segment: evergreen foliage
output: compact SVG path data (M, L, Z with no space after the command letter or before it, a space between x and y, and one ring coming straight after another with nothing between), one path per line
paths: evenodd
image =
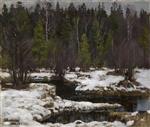
M64 9L60 7L58 2L55 9L48 3L44 6L37 5L34 11L30 11L22 6L21 2L18 2L17 6L11 5L9 10L5 4L2 10L2 14L0 14L0 51L1 55L0 60L1 62L0 67L9 68L13 78L14 84L25 84L27 80L27 73L36 68L40 68L44 67L49 68L53 68L58 76L62 77L69 66L72 70L75 66L79 66L83 68L87 68L90 66L105 66L115 68L132 70L135 67L150 67L150 29L149 14L142 10L139 15L134 11L127 8L125 14L123 14L123 10L119 4L115 3L112 6L110 15L107 14L103 5L100 4L97 9L88 9L85 4L81 5L77 8L71 3L69 7ZM128 57L133 59L127 59Z
M89 67L89 66L91 63L91 55L89 49L88 39L86 35L87 34L83 34L81 38L80 46L79 57L79 61L82 67L84 68Z

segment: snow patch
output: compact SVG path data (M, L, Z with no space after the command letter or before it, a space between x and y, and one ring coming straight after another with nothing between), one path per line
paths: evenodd
M107 75L107 73L110 71L114 71L110 69L104 69L102 70L97 70L86 72L77 72L79 73L73 72L67 73L65 76L66 79L70 81L74 81L78 82L78 86L76 88L77 91L95 90L99 90L99 88L104 87L102 88L107 89L107 87L111 87L109 86L115 87L120 81L124 79L124 77L122 76Z
M60 123L52 124L48 124L48 126L53 127L128 127L126 125L118 121L110 122L105 121L103 122L99 122L95 121L87 123L85 123L81 121L75 121L75 122L67 124L58 124Z
M150 114L150 110L147 110L147 113Z
M3 78L7 78L11 75L7 72L4 72L0 70L0 77Z
M132 121L129 121L125 124L129 127L132 126L134 124L134 120L130 120Z
M79 102L73 101L62 99L57 97L57 98L54 103L56 105L54 106L61 110L68 111L75 111L84 112L99 111L103 110L105 108L109 110L110 109L117 109L121 108L121 105L120 104L116 104L102 103L95 103L83 101Z
M138 82L142 84L140 85L144 85L143 86L150 89L150 69L139 69L135 70L137 71L135 75L135 77L137 81Z
M131 113L131 116L136 116L138 113L138 111Z

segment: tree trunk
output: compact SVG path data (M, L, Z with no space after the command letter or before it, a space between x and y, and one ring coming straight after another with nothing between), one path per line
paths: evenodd
M78 29L79 25L78 27L79 22L79 18L77 18L76 25L76 33L77 45L78 50L77 50L79 54L80 48L79 35L79 27Z
M46 13L45 11L46 18L45 23L45 38L47 42L48 40L48 12L47 3L45 3L45 9Z
M128 79L129 81L133 81L133 69L134 68L130 67L128 69Z

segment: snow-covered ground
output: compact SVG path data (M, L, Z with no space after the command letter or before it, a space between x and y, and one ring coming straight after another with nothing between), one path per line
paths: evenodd
M56 113L56 114L60 113L64 111L73 111L82 112L99 111L104 108L109 109L113 109L120 108L121 105L117 104L100 103L82 102L77 102L68 100L64 100L57 96L56 97L55 91L55 87L50 85L38 83L32 83L28 89L22 90L17 90L11 89L5 90L0 93L1 97L0 101L0 105L2 105L2 116L5 126L13 123L16 124L21 124L21 126L26 126L39 127L43 126L44 127L71 127L76 126L77 122L72 123L64 125L62 124L51 124L43 125L38 122L40 122L49 117L53 114ZM85 125L91 127L95 125L102 125L102 126L106 125L110 125L113 127L124 127L124 124L119 122L115 122L111 123L107 122L96 122L94 123L83 123L80 125Z
M141 83L144 87L146 87L150 89L150 69L138 69L135 71L137 71L135 75L136 80Z
M123 80L124 80L124 78L123 76L107 74L109 72L115 71L114 70L106 68L103 68L105 69L91 71L87 72L68 72L65 76L66 79L70 81L74 81L78 83L77 84L76 91L99 91L104 90L106 91L111 89L115 91L122 91L122 90L127 92L138 91L145 92L141 89L145 87L148 88L150 88L150 70L147 70L139 69L139 73L135 73L137 74L135 75L138 82L142 84L139 86L132 85L129 87L123 86L118 86L118 83Z
M125 78L121 76L107 75L108 71L109 72L114 70L106 69L102 69L104 70L98 70L87 72L72 72L65 75L65 77L67 80L74 81L78 82L78 86L76 88L77 91L95 90L97 90L101 87L104 87L106 90L109 86L113 85L113 86L117 85L120 81L124 79Z
M15 121L20 123L23 124L30 122L32 122L35 118L35 120L42 121L44 117L48 116L52 113L47 108L43 108L47 106L52 107L53 105L53 99L51 96L55 95L55 89L53 86L49 86L45 84L31 84L29 90L12 90L14 89L6 90L1 92L1 99L0 103L2 104L2 114L5 122L6 121Z
M0 78L6 78L10 76L8 72L2 72L0 69Z
M54 103L55 107L60 110L60 113L63 109L63 111L67 111L82 112L90 112L94 111L96 112L100 112L104 109L107 109L108 112L110 108L111 111L111 109L115 110L115 108L117 109L121 108L121 105L120 104L116 104L102 103L98 103L84 102L86 101L81 102L66 100L65 99L63 100L59 97L58 96Z
M113 69L104 68L100 69L90 68L91 71L85 72L80 71L79 72L80 68L76 68L77 71L75 72L68 72L67 70L67 74L65 76L66 79L70 81L75 81L79 83L77 88L75 89L78 90L88 90L99 89L97 88L102 87L106 88L110 86L114 86L118 84L118 82L119 82L125 78L123 76L107 75L105 75L109 72L114 71ZM135 78L141 85L150 89L150 69L135 69ZM40 79L39 80L46 78L45 77L50 80L52 76L56 75L52 72L45 70L41 69L40 72L34 72L30 74L31 78L36 80ZM8 72L9 71L2 72L1 68L0 71L0 77L2 78L6 78L10 76Z
M57 123L53 124L53 123L44 124L40 124L40 123L34 121L30 123L27 125L21 125L21 124L18 126L12 126L13 127L130 127L131 123L129 126L123 123L118 121L110 122L105 121L101 122L95 121L87 123L85 123L79 120L76 121L72 123L65 124ZM4 127L11 127L10 123L8 122L6 123L4 123L6 124L2 126Z
M131 91L129 92L140 90L140 88L145 87L149 89L150 89L150 69L135 69L135 77L137 81L138 82L142 85L128 88L122 86L118 86L118 83L124 79L124 77L123 76L115 75L110 75L112 74L107 75L108 71L109 72L115 71L112 69L105 68L99 69L91 68L90 71L84 72L80 71L80 68L76 68L76 72L71 72L67 71L66 75L65 73L65 78L70 81L75 81L77 86L76 89L76 91L95 91L103 89L104 90L110 90L108 89L118 90ZM50 80L53 75L54 77L54 73L49 70L50 71L42 70L39 72L35 72L30 74L32 79L36 80L37 81L41 81L45 79L46 79ZM0 70L0 77L4 78L9 76L10 75L6 72L1 72Z

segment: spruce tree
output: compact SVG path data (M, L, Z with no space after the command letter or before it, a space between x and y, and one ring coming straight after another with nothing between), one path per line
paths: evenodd
M140 44L141 48L142 46L143 52L143 65L144 67L148 67L150 64L148 58L149 58L150 46L150 30L149 15L147 14L148 13L142 10L140 13L140 24L137 25L140 25L136 27L140 27L140 30L138 38L140 40L138 40Z
M84 68L82 69L85 69L90 66L91 62L91 55L89 49L88 39L86 35L87 34L83 34L81 38L80 46L79 57L79 61L80 65Z
M90 34L91 32L90 37L91 35L90 40L91 40L90 42L92 46L91 49L92 47L92 60L95 65L98 66L102 64L102 58L101 60L102 51L103 41L104 41L100 30L100 26L98 21L96 21L98 20L94 18L94 22L93 20L92 25L90 32L91 30Z
M44 28L41 20L39 20L36 25L34 29L34 39L33 46L32 50L34 58L35 58L35 62L38 67L40 67L45 64L47 53L47 44L45 40L44 33Z

